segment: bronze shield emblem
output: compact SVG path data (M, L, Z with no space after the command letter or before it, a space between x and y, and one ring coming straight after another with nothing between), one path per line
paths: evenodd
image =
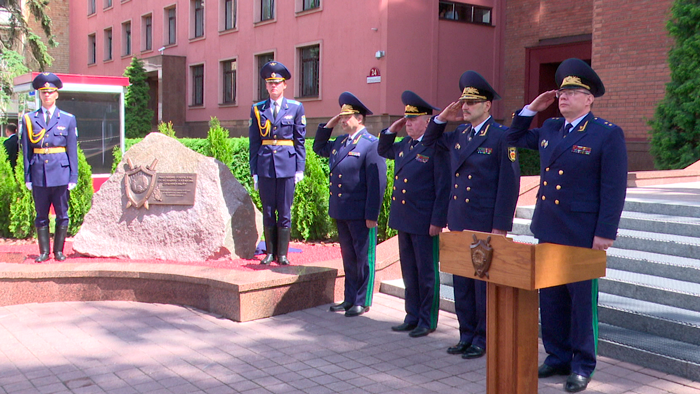
M126 172L124 178L126 195L128 200L126 208L133 206L138 209L142 206L149 210L148 200L153 192L156 185L156 174L155 167L157 163L156 158L151 165L144 168L140 166L134 166L130 159L127 160L130 170Z
M471 255L472 261L475 271L475 276L482 278L485 276L489 278L488 271L490 267L493 255L493 248L489 245L491 237L489 235L486 240L478 240L475 234L473 236L474 241L471 245Z

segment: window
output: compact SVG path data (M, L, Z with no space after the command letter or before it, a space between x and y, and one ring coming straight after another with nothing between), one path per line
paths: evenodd
M91 15L96 13L96 0L88 0L88 15Z
M274 0L260 0L260 21L264 21L273 19L274 17Z
M123 49L122 51L122 55L125 56L131 55L132 51L132 47L131 46L132 42L131 29L131 21L122 23L122 45Z
M204 5L203 0L191 0L192 8L192 18L193 26L192 37L197 38L204 36Z
M439 1L439 19L451 20L470 23L491 25L491 8L484 7L461 3L457 3L449 1Z
M88 36L88 64L95 64L96 62L96 39L95 34L91 34L89 35Z
M192 106L203 106L204 78L204 65L200 64L200 65L191 66L192 84Z
M142 32L143 36L142 38L143 46L142 50L145 51L152 50L152 36L153 38L152 31L152 16L150 14L142 17Z
M318 8L320 5L320 0L303 0L302 11Z
M104 60L107 61L112 60L112 46L113 44L112 29L110 28L104 30Z
M166 23L165 24L166 32L165 39L166 37L165 45L171 45L176 43L176 8L172 7L165 10L165 19Z
M235 29L237 20L236 19L236 11L237 13L236 4L236 0L223 0L223 25L221 30L228 30Z
M104 0L104 9L112 7L112 4L113 6L112 0Z
M222 78L223 84L222 99L222 103L227 104L235 104L236 100L236 77L237 65L236 60L227 60L221 62L222 68Z
M300 70L300 97L319 97L319 75L320 45L314 45L300 48L299 47Z
M265 64L270 61L274 60L274 53L267 53L256 56L257 60L257 75L260 76L260 71ZM258 100L265 100L269 98L269 93L267 92L265 79L258 78Z

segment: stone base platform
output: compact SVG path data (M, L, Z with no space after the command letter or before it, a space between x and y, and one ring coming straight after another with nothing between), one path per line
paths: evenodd
M19 304L67 301L98 301L113 300L171 304L190 306L241 322L263 318L330 303L343 298L344 278L341 259L315 262L308 265L272 266L268 269L251 271L233 270L190 265L130 263L127 259L123 263L101 262L96 258L94 263L65 263L41 264L17 264L4 258L0 258L0 306ZM379 284L383 280L401 278L396 237L378 245L375 279L375 291L379 291ZM9 253L0 253L0 257L16 257Z

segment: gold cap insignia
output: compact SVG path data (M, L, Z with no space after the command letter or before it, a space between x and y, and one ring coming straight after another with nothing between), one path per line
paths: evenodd
M419 108L415 106L410 105L406 105L405 108L405 116L416 116L425 115L428 113L426 112L420 112Z
M352 105L348 104L344 104L343 106L342 104L340 115L344 115L355 114L359 113L359 111L353 108Z
M590 90L590 86L583 84L580 78L576 76L566 76L562 82L560 87L569 86L579 86L584 88Z
M271 78L276 78L277 77L276 73L272 72L274 73L271 73Z
M278 63L274 62L271 62L270 65L272 66L274 66Z
M46 82L44 86L44 87L49 88L51 87L50 83L48 82Z
M465 87L463 90L462 97L461 95L460 100L469 100L480 99L485 100L488 98L484 95L480 94L480 90L474 87Z

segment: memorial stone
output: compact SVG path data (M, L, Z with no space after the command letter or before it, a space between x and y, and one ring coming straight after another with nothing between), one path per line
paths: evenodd
M77 252L88 256L136 259L155 259L181 261L200 261L223 258L252 258L262 231L262 215L255 207L246 189L239 183L225 164L190 150L176 140L157 132L151 134L127 151L115 172L93 197L92 206L74 240L73 249Z

